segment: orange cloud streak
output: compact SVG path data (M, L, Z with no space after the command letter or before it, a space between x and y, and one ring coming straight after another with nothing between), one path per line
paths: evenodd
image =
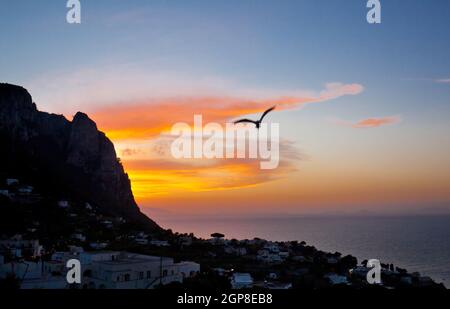
M362 91L363 87L357 84L329 83L325 90L314 96L282 96L272 99L251 99L222 96L196 97L179 97L148 100L130 104L118 104L101 108L93 112L92 116L101 128L106 131L109 137L114 140L127 139L139 139L153 137L169 129L175 122L192 122L194 114L202 114L205 122L217 122L222 123L239 116L261 112L273 105L277 105L277 110L283 110L292 109L308 103L315 103L337 98L344 95L355 95Z
M380 126L392 124L400 122L400 118L395 116L390 116L392 117L373 118L363 119L352 125L352 127L357 128L367 128L380 127Z
M278 110L289 110L306 104L325 101L347 95L355 95L363 90L362 86L355 84L329 83L324 90L316 94L280 96L268 99L245 98L228 96L215 96L181 97L151 99L129 104L119 104L103 107L93 112L92 117L116 144L120 154L124 156L123 161L132 182L133 190L138 200L144 200L163 195L175 195L181 192L196 192L231 189L250 187L278 179L295 170L293 161L301 159L297 149L289 141L282 141L280 146L281 160L277 170L260 170L259 160L222 159L218 160L172 160L168 153L169 145L161 133L169 131L172 125L178 122L192 123L194 114L202 114L204 122L214 122L223 123L239 116L261 112L275 104Z
M206 165L194 165L172 164L164 161L154 160L146 160L144 161L126 161L124 164L127 171L133 184L133 191L137 199L142 200L163 195L174 194L187 191L192 192L197 192L217 190L226 190L250 187L278 179L294 169L288 162L282 162L278 168L274 170L261 170L258 161L242 160L217 160Z

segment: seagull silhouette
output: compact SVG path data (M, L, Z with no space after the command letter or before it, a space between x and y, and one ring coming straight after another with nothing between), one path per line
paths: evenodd
M256 128L259 129L262 121L267 114L275 109L276 106L274 106L264 112L260 119L256 121L248 119L241 119L234 122L234 124L243 123L251 123L255 124Z

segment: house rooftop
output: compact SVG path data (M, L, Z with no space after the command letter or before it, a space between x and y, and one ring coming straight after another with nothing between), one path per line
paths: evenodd
M110 252L113 254L120 254L117 259L111 260L105 260L95 261L95 263L104 265L115 266L123 265L138 264L152 262L157 262L159 263L160 261L167 262L173 261L173 259L168 257L149 256L134 254L123 253L117 252Z

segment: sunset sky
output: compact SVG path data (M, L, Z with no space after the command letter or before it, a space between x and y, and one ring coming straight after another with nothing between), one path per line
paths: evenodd
M63 114L69 119L79 110L87 113L112 140L130 178L135 196L141 208L153 214L346 213L423 213L450 212L450 1L436 1L430 7L427 1L382 1L382 24L372 26L366 22L366 1L294 1L220 0L82 1L82 25L66 24L66 0L28 1L0 1L0 81L23 85L29 90L40 110ZM202 114L205 121L224 123L243 116L256 118L272 104L278 107L266 120L280 124L281 139L280 166L273 170L260 170L259 161L242 159L178 160L171 157L169 132L173 124L180 121L192 123L194 114Z

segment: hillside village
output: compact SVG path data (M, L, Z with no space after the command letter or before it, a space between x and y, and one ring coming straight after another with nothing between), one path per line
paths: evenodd
M187 288L233 288L276 289L341 287L361 288L369 287L366 278L369 268L366 260L359 263L354 256L323 252L303 242L274 242L256 238L251 240L226 239L224 234L213 232L210 239L200 239L191 234L174 233L170 230L143 231L137 229L124 218L106 215L90 202L66 197L43 194L31 184L16 178L5 178L0 186L0 205L2 213L0 248L0 285L25 289L63 289L68 288L91 289L142 289L182 287ZM382 282L377 288L411 288L415 287L444 288L428 277L415 273L410 274L406 270L390 264L382 264ZM79 259L83 271L81 284L68 284L66 278L66 262L71 259Z

